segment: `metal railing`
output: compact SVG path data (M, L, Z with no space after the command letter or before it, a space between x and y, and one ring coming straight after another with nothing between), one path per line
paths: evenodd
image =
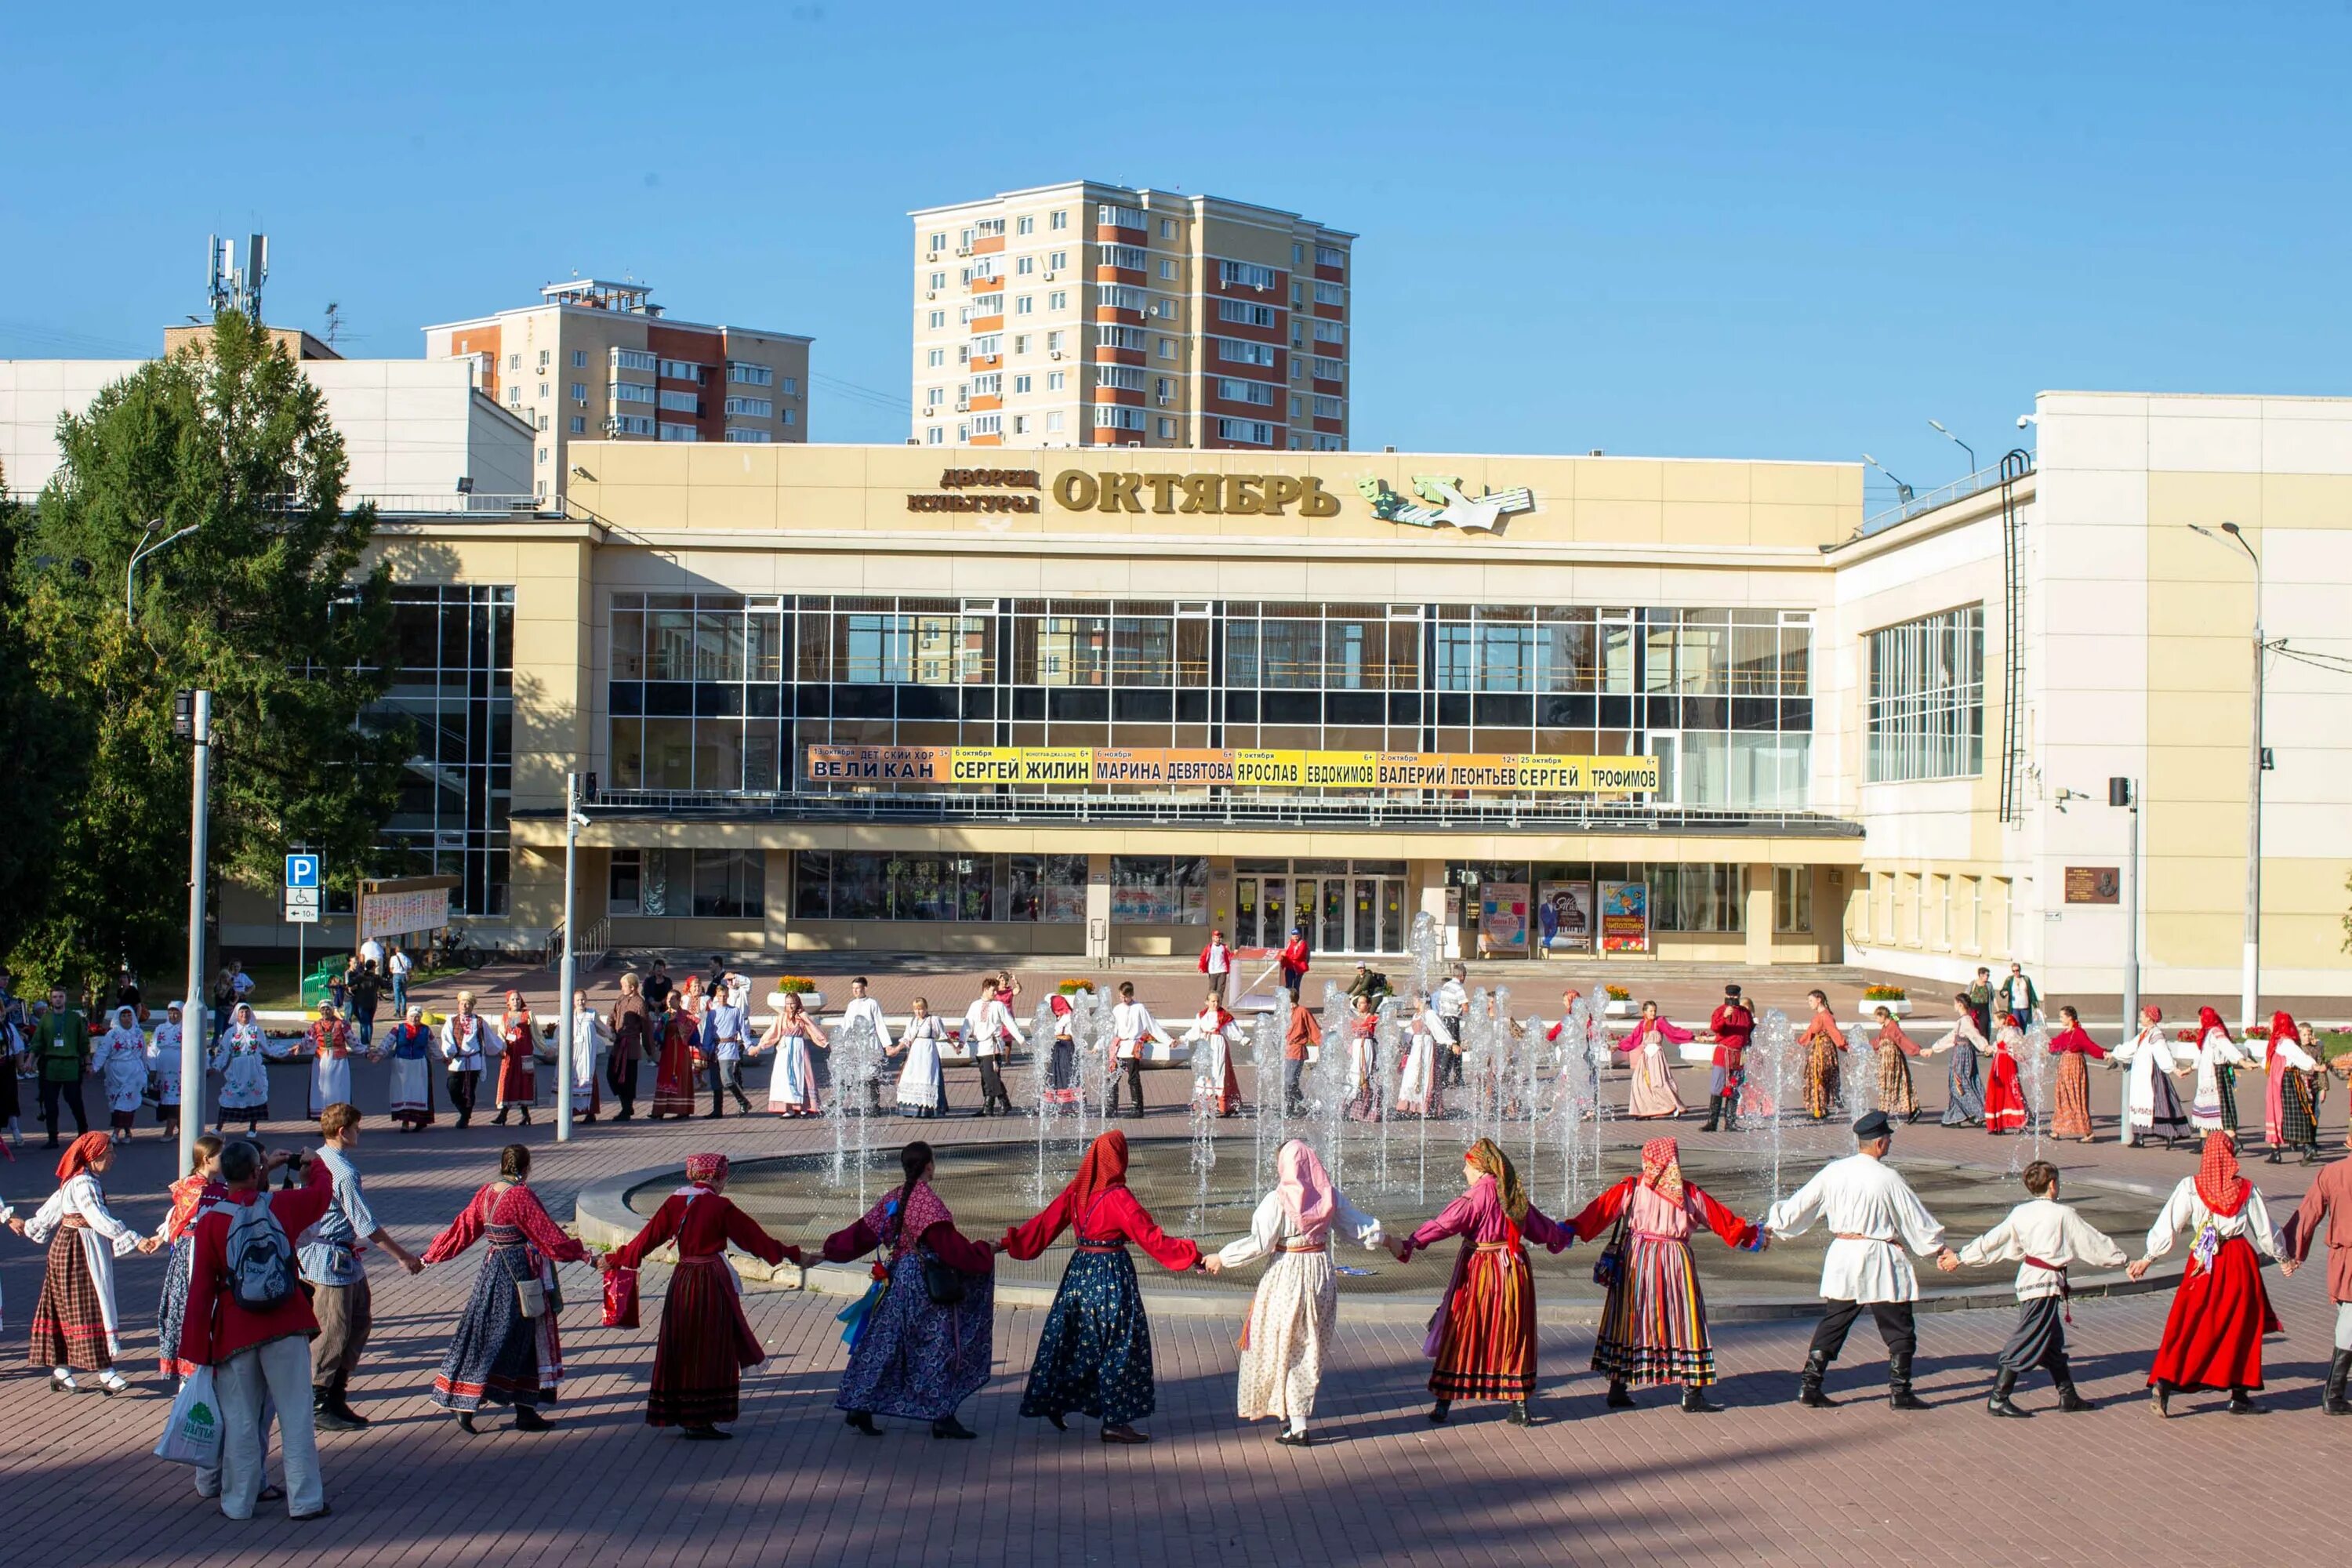
M927 825L1076 824L1213 829L1236 826L1373 828L1430 833L1478 829L1538 832L1590 831L1734 835L1761 832L1824 838L1861 837L1860 823L1802 810L1688 806L1577 798L1377 799L1263 794L1190 795L699 792L604 788L585 803L590 810L620 816ZM517 816L553 816L525 810Z
M2001 485L2004 479L2003 464L1996 464L1932 490L1916 494L1895 506L1864 517L1862 532L1865 535ZM2032 473L2032 461L2028 454L2024 473Z
M401 493L346 495L346 506L373 503L380 514L415 515L480 514L503 515L538 510L543 503L532 494L465 493L440 492L426 494Z

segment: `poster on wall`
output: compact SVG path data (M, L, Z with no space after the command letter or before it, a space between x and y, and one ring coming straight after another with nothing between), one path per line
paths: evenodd
M1479 889L1481 947L1496 953L1525 952L1528 942L1529 888L1524 883L1483 883Z
M1547 953L1591 952L1593 944L1592 887L1589 881L1547 881L1539 885L1536 909L1537 927L1540 951Z
M1600 883L1600 919L1602 952L1647 953L1650 950L1650 923L1647 883L1606 881Z

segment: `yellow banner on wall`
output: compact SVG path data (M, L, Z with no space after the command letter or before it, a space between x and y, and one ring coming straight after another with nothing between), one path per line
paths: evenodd
M1662 786L1658 761L1654 756L1585 756L1255 750L810 746L806 754L806 778L811 784L866 786L971 785L1196 788L1211 784L1301 789L1479 791L1588 795L1654 793Z

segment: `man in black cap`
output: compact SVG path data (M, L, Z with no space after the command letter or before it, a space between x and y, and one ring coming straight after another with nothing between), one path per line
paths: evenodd
M1835 1405L1822 1389L1825 1375L1862 1309L1870 1308L1888 1352L1890 1406L1902 1411L1927 1408L1912 1392L1911 1367L1916 1347L1913 1304L1918 1294L1917 1278L1904 1249L1939 1259L1952 1256L1943 1240L1943 1229L1885 1159L1892 1144L1893 1124L1884 1112L1873 1110L1852 1124L1859 1152L1827 1165L1796 1193L1771 1206L1765 1226L1774 1238L1801 1234L1821 1218L1835 1235L1825 1255L1821 1292L1829 1306L1812 1338L1801 1378L1799 1403L1818 1408Z

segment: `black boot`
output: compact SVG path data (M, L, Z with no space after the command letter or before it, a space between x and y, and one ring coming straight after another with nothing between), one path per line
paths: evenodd
M1708 1101L1708 1116L1699 1130L1706 1132L1714 1132L1718 1131L1724 1097L1720 1095L1710 1095Z
M1512 1402L1512 1408L1507 1419L1508 1424L1517 1426L1527 1426L1532 1424L1528 1399L1522 1398ZM1633 1403L1628 1399L1627 1404Z
M2168 1400L2171 1390L2168 1384L2161 1380L2155 1380L2150 1384L2151 1404L2155 1414L2160 1419L2169 1418Z
M2243 1387L2232 1387L2230 1391L2230 1400L2227 1409L2229 1414L2240 1415L2251 1415L2267 1414L2265 1407L2258 1405L2252 1401L2249 1390Z
M1427 1415L1429 1422L1433 1425L1444 1424L1447 1421L1450 1410L1451 1399L1440 1398L1435 1400Z
M2322 1408L2329 1415L2352 1415L2352 1402L2347 1399L2347 1380L2352 1380L2352 1350L2338 1350L2335 1353L2327 1381Z
M1684 1390L1681 1409L1685 1413L1721 1413L1725 1407L1709 1400L1700 1385L1694 1384L1685 1384Z
M845 1418L845 1425L866 1436L879 1436L884 1435L876 1425L872 1413L866 1411L852 1411Z
M1610 1409L1629 1409L1636 1407L1636 1404L1628 1392L1622 1379L1612 1377L1609 1382L1606 1398L1606 1407Z
M2059 1400L2059 1411L2069 1414L2084 1412L2095 1408L2095 1404L2079 1394L2072 1377L2070 1367L2064 1356L2060 1356L2050 1367Z
M1801 1405L1817 1408L1833 1407L1839 1403L1826 1395L1822 1386L1828 1366L1828 1358L1817 1351L1809 1352L1801 1375L1798 1402Z
M2016 1372L2004 1368L1998 1373L1987 1407L1989 1414L2000 1417L2030 1418L2033 1413L2017 1406L2011 1398L2017 1380Z
M1905 1411L1927 1410L1928 1405L1913 1393L1911 1379L1912 1356L1906 1353L1889 1356L1889 1408Z
M329 1431L346 1431L358 1429L359 1423L348 1420L341 1415L336 1406L332 1384L313 1385L313 1422L316 1429Z
M344 1422L354 1427L364 1427L370 1424L369 1419L353 1410L348 1402L348 1373L337 1373L330 1384L330 1409Z

